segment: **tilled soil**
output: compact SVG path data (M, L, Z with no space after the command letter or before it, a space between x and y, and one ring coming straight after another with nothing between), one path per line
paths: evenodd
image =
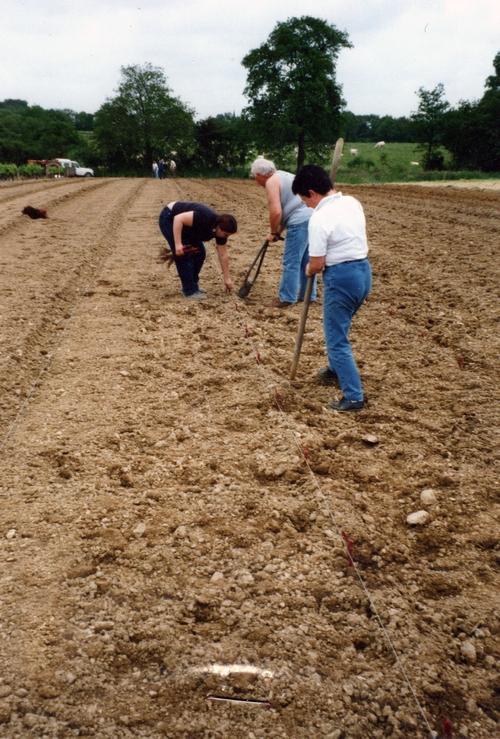
M374 292L355 320L352 335L370 404L361 414L335 414L326 408L336 389L315 385L314 374L324 363L320 305L311 306L297 378L292 384L288 377L301 306L280 310L267 307L276 294L281 246L270 247L262 273L246 302L225 295L212 241L202 278L209 299L195 304L182 299L175 273L155 261L163 241L156 222L163 204L173 199L195 199L236 215L241 228L231 247L232 273L238 284L267 232L264 192L247 181L110 179L27 183L0 187L0 386L0 737L313 737L344 738L453 736L490 739L496 732L498 689L498 609L494 600L497 567L495 445L495 320L500 197L496 192L392 186L344 188L359 198L366 209L374 277ZM19 212L26 205L48 208L49 220L31 221ZM428 523L410 527L406 516L425 508ZM214 674L213 664L242 665L229 674Z

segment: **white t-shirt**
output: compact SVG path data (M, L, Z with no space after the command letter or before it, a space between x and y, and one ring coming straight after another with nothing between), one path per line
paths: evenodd
M325 262L327 267L338 263L366 258L368 251L365 216L360 202L352 196L343 196L341 191L322 199L315 208L309 222L309 257L326 257Z

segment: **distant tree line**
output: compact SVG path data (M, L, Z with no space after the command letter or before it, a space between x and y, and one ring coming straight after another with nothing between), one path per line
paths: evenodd
M424 169L443 168L442 145L450 151L454 168L500 171L500 52L494 59L494 73L486 81L484 95L476 102L463 101L453 109L446 100L443 84L439 84L432 90L418 89L419 108L409 117L357 115L345 109L341 86L336 82L336 62L341 49L351 47L347 34L325 21L304 15L277 24L264 44L249 52L241 62L247 71L245 92L249 103L240 115L226 113L196 121L193 110L173 94L163 70L149 64L124 66L116 92L93 114L68 110L48 110L11 98L0 103L0 162L24 163L28 159L45 159L66 156L111 173L149 173L153 159L174 158L180 171L238 173L252 156L262 152L281 159L284 151L295 157L297 166L317 157L341 135L348 141L416 142L421 143Z

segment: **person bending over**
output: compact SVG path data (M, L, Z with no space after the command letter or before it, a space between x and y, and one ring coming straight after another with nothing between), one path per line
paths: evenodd
M159 227L170 247L172 256L181 282L183 297L194 300L203 300L206 296L204 290L199 287L199 275L206 256L205 242L215 238L218 257L221 267L226 292L231 292L234 286L230 276L227 240L229 236L237 232L237 221L231 214L218 214L207 205L195 202L172 201L162 210L159 219Z
M360 374L355 361L349 339L349 333L353 317L366 299L371 288L371 267L368 258L368 247L364 212L360 202L355 198L336 191L326 171L315 165L306 165L299 170L293 182L292 189L308 207L314 208L309 224L309 261L306 268L306 274L313 275L323 271L324 294L323 299L323 325L329 366L318 372L319 383L330 385L337 382L344 396L338 401L332 401L329 406L336 411L358 411L364 407L364 395Z

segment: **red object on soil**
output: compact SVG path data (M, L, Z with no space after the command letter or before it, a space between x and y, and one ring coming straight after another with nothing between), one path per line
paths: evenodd
M26 206L22 211L22 213L28 216L33 219L47 219L47 211L43 209L36 208L32 206Z
M343 539L345 543L348 554L348 558L349 558L351 564L354 564L353 556L354 548L354 543L353 541L346 532L342 531L341 534Z
M453 727L451 722L449 719L445 718L442 723L443 729L443 736L447 739L452 739L453 737Z

